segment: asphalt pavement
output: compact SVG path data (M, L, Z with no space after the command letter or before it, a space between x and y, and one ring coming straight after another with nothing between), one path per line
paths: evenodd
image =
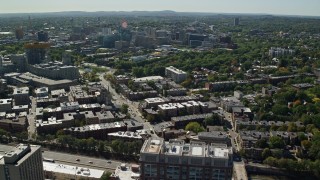
M128 108L131 118L136 120L144 125L144 129L148 129L148 130L152 129L153 131L153 126L148 122L146 122L146 119L144 119L138 109L139 102L134 102L129 100L122 95L118 94L115 90L111 85L110 82L104 79L104 74L100 74L100 76L99 76L101 84L108 88L109 88L109 92L112 94L113 100L112 102L117 105L120 106L124 104L126 104L130 107ZM115 70L111 69L110 70L111 71L107 72L113 74Z

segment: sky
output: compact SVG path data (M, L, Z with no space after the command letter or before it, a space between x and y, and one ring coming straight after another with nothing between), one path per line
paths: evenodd
M46 12L77 11L148 11L171 10L181 12L201 12L224 13L262 13L282 15L297 15L320 16L320 0L0 0L0 13L23 13Z

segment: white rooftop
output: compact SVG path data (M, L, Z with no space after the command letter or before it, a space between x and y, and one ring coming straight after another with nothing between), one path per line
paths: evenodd
M228 154L229 150L225 148L214 148L214 155L215 157L219 157L223 158L228 157Z
M202 156L203 154L203 147L192 147L191 152L192 150L192 155L198 156Z
M72 175L83 177L94 178L101 178L102 174L103 176L104 171L95 169L92 169L68 165L55 163L47 162L43 162L43 166L45 171L67 174Z

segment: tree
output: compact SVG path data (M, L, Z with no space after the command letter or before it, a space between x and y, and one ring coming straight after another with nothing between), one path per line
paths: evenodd
M263 163L268 165L271 166L277 166L277 159L273 157L269 157L263 161Z
M132 70L133 75L138 78L141 77L145 76L144 75L144 71L143 67L133 67Z
M148 122L153 122L155 120L155 116L150 114L147 114L146 120L147 118Z
M272 107L272 112L277 115L284 115L284 116L288 115L288 114L290 111L288 107L284 105L276 104Z
M110 180L110 177L112 173L110 172L106 172L101 176L100 180Z
M319 132L315 134L312 139L312 144L309 151L309 154L311 158L320 160L320 134Z
M197 122L191 122L189 123L188 123L185 129L188 131L192 131L196 133L204 131L204 128Z
M26 131L24 131L20 133L17 133L17 138L20 140L24 140L28 139L28 132Z
M302 142L301 140L301 146L308 150L311 148L312 144L311 142L307 140L303 140Z
M128 113L128 108L130 107L126 104L124 104L121 106L121 110L120 108L121 113L126 114Z
M288 128L287 131L290 132L296 132L297 130L297 125L295 123L291 122L288 124Z
M213 116L207 117L204 121L206 126L209 126L220 125L220 119L219 115L215 114L211 115Z
M99 153L101 153L105 151L105 143L103 141L99 141L98 144L98 149Z
M280 149L284 148L285 144L281 137L276 136L272 136L272 138L271 136L269 140L270 144L270 147L273 148L280 148Z
M256 142L255 147L258 148L267 148L268 146L267 140L265 139L260 139Z
M270 149L269 148L265 148L262 152L262 158L265 159L272 155L272 153Z

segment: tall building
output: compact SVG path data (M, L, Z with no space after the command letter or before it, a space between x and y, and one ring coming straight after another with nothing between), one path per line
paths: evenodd
M15 105L17 106L18 105L29 105L30 101L29 94L29 87L21 87L19 88L14 88L13 96L15 101Z
M4 66L3 65L3 58L0 54L0 67Z
M22 27L18 28L15 30L15 35L17 40L19 40L23 39L24 35L24 33Z
M64 65L72 65L72 60L70 51L65 51L62 55L62 61Z
M173 81L175 81L177 83L183 82L187 77L187 73L172 66L168 67L166 67L165 70L165 75L168 77L173 79Z
M42 155L41 148L40 146L20 144L12 149L12 151L8 152L5 153L3 157L0 158L0 179L3 180L42 180L44 179L44 175L42 159Z
M42 31L40 31L37 33L38 37L38 41L41 42L46 42L50 39L49 38L48 32Z
M26 52L28 64L39 64L44 61L44 60L46 56L47 50L50 46L48 43L30 43L25 45Z
M156 179L176 179L174 180L191 179L226 180L232 178L233 160L233 153L231 148L229 148L224 144L213 144L207 145L202 142L194 142L186 143L181 140L171 140L167 143L162 139L155 139L151 138L146 140L142 147L140 154L140 163L141 179L147 180Z
M238 18L234 18L234 26L238 26L240 23L240 18L236 17Z

